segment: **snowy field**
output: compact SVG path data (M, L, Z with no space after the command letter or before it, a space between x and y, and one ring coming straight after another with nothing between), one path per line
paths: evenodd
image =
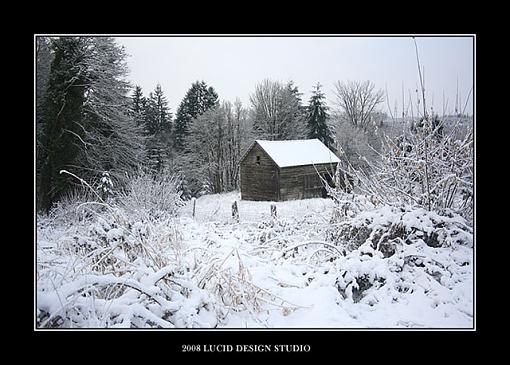
M339 223L330 223L335 208L332 199L311 199L276 203L241 201L239 193L202 196L196 200L195 218L191 200L182 206L177 216L149 222L118 211L76 221L69 217L39 217L37 232L37 327L115 327L289 328L473 328L473 262L472 231L457 217L443 217L421 210L405 211L385 206L355 214ZM231 216L232 201L238 201L239 223ZM400 242L397 232L407 232L408 242ZM277 219L271 217L270 204L277 206Z

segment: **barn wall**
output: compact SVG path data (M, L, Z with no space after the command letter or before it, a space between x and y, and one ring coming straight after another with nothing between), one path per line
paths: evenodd
M323 186L322 182L317 174L317 170L320 174L327 173L333 175L336 164L329 164L310 165L291 167L285 167L280 169L280 200L291 200L308 198L319 197L323 197Z
M241 199L246 200L265 200L278 201L278 178L279 170L275 163L259 145L255 143L253 147L241 162L240 170L241 178ZM257 156L261 158L257 164Z

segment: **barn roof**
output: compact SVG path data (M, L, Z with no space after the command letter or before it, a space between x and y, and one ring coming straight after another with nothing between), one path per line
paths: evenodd
M329 163L336 163L340 162L339 158L332 152L318 139L310 139L308 140L291 140L279 141L257 140L256 141L274 161L279 167L301 166L302 165Z

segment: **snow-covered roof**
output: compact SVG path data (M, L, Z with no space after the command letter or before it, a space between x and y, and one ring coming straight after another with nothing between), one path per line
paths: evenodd
M279 167L301 166L302 165L329 163L335 163L340 162L339 158L332 152L318 139L310 139L308 140L291 140L279 141L257 140L256 141L265 151Z

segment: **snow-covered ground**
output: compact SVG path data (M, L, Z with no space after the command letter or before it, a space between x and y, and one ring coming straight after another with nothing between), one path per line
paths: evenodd
M454 218L444 218L421 210L404 212L388 207L362 213L351 219L349 229L359 229L355 237L362 236L364 227L369 227L373 232L351 247L339 246L334 235L342 231L342 223L336 226L331 223L334 206L332 199L312 199L273 203L242 201L239 193L202 196L196 200L195 214L192 218L193 201L186 202L176 218L157 223L127 222L124 226L103 220L69 226L58 226L48 223L46 218L39 218L37 234L38 294L38 313L46 312L38 320L38 324L47 326L54 320L56 326L120 327L138 326L242 328L249 327L290 328L473 328L473 260L472 237L464 233L470 229ZM80 273L90 256L68 251L78 241L81 248L91 241L114 243L113 252L118 249L119 241L132 248L119 252L118 258L128 262L130 253L135 251L137 237L162 258L159 266L151 268L135 259L138 270L126 275L112 263L112 271L101 271L101 275L89 269ZM379 240L391 253L373 247L364 241L375 242L376 230L388 226L406 229L414 234L412 241L398 245L396 240ZM108 285L136 287L116 295L79 291L87 285ZM438 247L424 243L438 223L444 234L434 237L449 244ZM235 200L239 206L239 223L233 219L231 207ZM277 219L271 217L270 204L277 206ZM171 274L168 286L160 279ZM69 323L58 317L75 316ZM95 263L103 265L107 259L98 258ZM88 305L94 308L93 312L83 310ZM82 233L86 224L87 234Z
M415 286L419 289L423 279L426 287L432 286L438 291L429 296L420 290L403 298L385 297L384 293L377 293L374 297L375 304L356 303L343 299L335 285L337 270L341 270L343 266L363 266L363 258L332 263L327 261L316 266L287 259L275 259L271 256L262 258L251 253L258 246L245 237L255 234L260 221L270 221L270 204L276 204L278 219L284 223L275 236L289 240L294 244L323 238L332 214L333 203L331 199L311 199L282 202L263 202L241 201L238 192L218 195L209 195L196 200L196 221L182 219L183 231L190 235L190 245L198 245L205 240L213 238L220 248L236 248L240 253L240 257L252 277L254 284L299 307L289 314L275 306L259 313L257 322L247 313L239 313L231 316L225 327L375 327L469 327L473 326L472 270L468 270L463 282L455 291L431 281L424 276L415 278ZM449 248L440 250L427 247L432 255L448 259L453 255L465 256L472 263L472 249L466 248L456 253L451 253ZM234 199L239 203L240 223L236 225L231 217L231 206ZM192 207L189 203L183 210L183 215L191 217ZM232 256L232 266L236 265L238 259Z

